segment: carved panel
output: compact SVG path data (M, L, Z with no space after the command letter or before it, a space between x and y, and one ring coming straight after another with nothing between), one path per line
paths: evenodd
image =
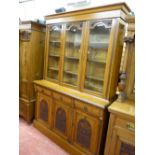
M135 147L131 145L124 143L121 144L120 155L135 155Z
M48 103L44 100L43 99L40 103L40 118L45 121L47 122L48 120Z
M56 119L55 117L56 120L55 127L61 132L65 134L66 132L66 113L62 108L58 108L56 112Z
M78 124L77 133L77 142L79 143L84 147L88 149L90 148L91 137L92 131L91 132L91 127L90 123L86 120L85 119L81 119Z

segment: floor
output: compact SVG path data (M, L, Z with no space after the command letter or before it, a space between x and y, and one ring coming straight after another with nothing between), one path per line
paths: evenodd
M70 155L61 148L45 136L35 128L34 128L32 124L30 125L25 122L21 117L19 120L19 155Z

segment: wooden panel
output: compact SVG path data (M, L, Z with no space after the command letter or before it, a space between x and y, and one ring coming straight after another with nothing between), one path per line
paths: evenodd
M31 41L31 46L30 51L31 49L30 53L31 52L29 59L29 63L30 67L28 71L29 81L30 86L29 90L30 94L29 97L30 99L34 99L35 97L34 87L33 82L35 80L44 78L43 77L43 61L44 51L45 37L45 33L40 31L36 31L32 30Z
M105 74L105 78L104 93L104 97L110 100L114 100L116 92L117 83L118 83L119 70L121 61L121 57L123 48L123 37L125 32L124 25L122 25L119 19L113 19L113 22L110 39L110 43L111 45L109 46L107 58L107 64Z
M37 114L36 118L44 124L49 128L51 128L51 124L52 126L51 122L52 116L51 118L52 110L52 98L43 94L39 93L36 95L38 96L37 99Z
M73 143L75 146L83 151L88 154L93 153L93 154L97 154L98 150L99 136L98 138L99 128L99 121L96 119L79 111L76 111L75 114L74 126Z
M103 110L94 106L89 105L88 103L82 102L78 100L73 101L75 102L75 107L81 110L86 113L90 114L97 117L102 117L103 113Z
M20 98L19 101L19 115L25 119L28 123L30 123L34 117L34 112L35 104L35 100L31 100L31 101Z
M20 100L19 103L19 112L20 116L24 117L25 118L26 118L27 110L26 103L25 102Z
M71 123L73 111L72 110L69 106L65 106L65 104L63 104L63 102L58 101L54 100L54 131L63 138L68 140L69 142L71 138L71 131L72 133L71 127Z
M22 41L20 41L20 45L19 58L20 56L19 65L20 65L19 70L20 82L19 86L20 85L19 89L20 97L22 97L26 99L28 99L29 95L29 91L28 93L29 87L29 72L28 74L29 68L29 64L30 60L29 62L30 54L30 42Z

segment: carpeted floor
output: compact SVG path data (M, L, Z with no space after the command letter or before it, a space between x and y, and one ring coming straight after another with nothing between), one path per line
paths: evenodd
M45 136L35 128L34 128L32 124L30 125L28 125L21 117L19 120L19 155L70 155L61 148Z

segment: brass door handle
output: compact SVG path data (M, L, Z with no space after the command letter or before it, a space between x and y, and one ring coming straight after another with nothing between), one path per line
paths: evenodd
M126 128L127 126L127 129L134 132L135 130L135 125L132 123L127 123Z

